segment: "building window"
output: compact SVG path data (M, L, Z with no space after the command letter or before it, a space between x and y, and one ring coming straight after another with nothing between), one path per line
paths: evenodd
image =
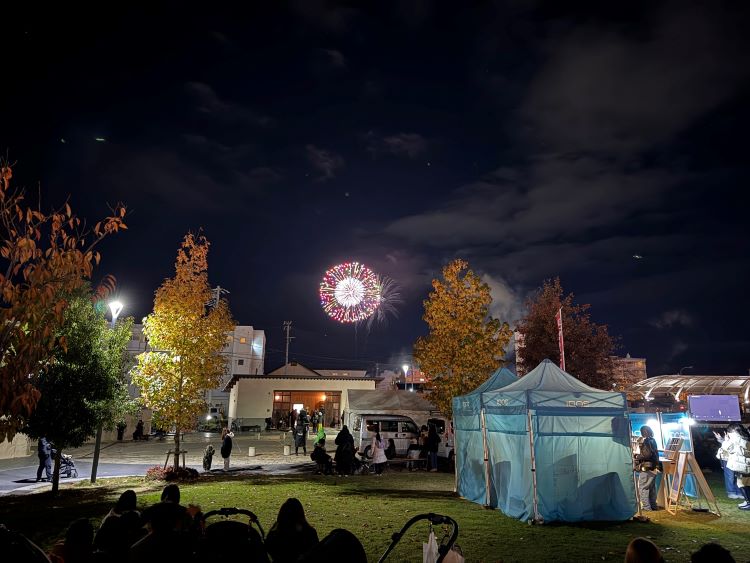
M246 344L247 341L246 337L240 337L240 339L239 340L241 344Z
M244 365L244 359L238 359L237 361L237 365Z

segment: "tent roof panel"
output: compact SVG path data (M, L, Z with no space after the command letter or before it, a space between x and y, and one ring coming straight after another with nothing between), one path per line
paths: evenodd
M518 381L518 377L507 368L503 367L504 368L499 368L482 384L474 390L466 395L480 394L483 392L502 388Z
M541 391L575 392L601 392L601 390L588 386L561 369L548 359L544 359L538 366L522 377L518 381L503 388L503 392L522 391L530 391L534 390Z
M418 393L407 391L385 390L361 390L347 389L348 399L348 410L361 412L370 411L412 411L437 412L437 408Z

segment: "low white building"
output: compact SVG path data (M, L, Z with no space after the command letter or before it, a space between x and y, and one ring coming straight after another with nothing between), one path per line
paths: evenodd
M229 423L235 422L238 427L255 426L264 426L266 418L272 418L274 428L288 425L289 413L294 410L322 411L325 427L340 426L341 416L346 410L347 390L352 389L375 389L375 379L367 375L365 370L343 370L311 369L294 361L266 374L246 374L234 373L224 389L229 393Z
M229 410L229 392L224 390L227 384L235 374L243 375L260 374L264 373L265 349L265 334L263 330L256 330L253 326L237 325L234 330L227 334L227 341L222 353L227 359L225 374L221 385L215 389L207 391L206 400L209 408L226 416ZM134 358L138 355L150 349L143 333L143 324L133 324L131 338L127 347L127 352ZM139 417L144 421L144 432L149 433L151 429L151 411L144 408ZM128 420L128 426L125 432L126 438L132 433L136 420ZM135 397L139 395L138 389L131 384L130 388L131 396Z

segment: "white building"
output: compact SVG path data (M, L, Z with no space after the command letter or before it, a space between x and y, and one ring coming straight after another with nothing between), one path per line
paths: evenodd
M289 413L294 410L323 411L325 426L340 425L341 414L347 409L346 398L348 389L375 389L375 379L367 375L365 370L333 370L321 369L313 370L294 361L266 374L245 374L235 373L228 382L225 389L229 394L229 420L241 427L258 425L263 426L266 418L271 418L275 427L288 424Z
M227 336L227 342L222 352L227 358L227 368L221 385L207 393L206 400L209 406L226 415L229 409L229 393L224 390L227 384L235 374L243 375L260 374L264 373L265 347L265 335L263 330L255 330L252 326L238 325ZM134 324L127 348L128 353L134 357L150 349L143 333L143 324ZM142 415L146 432L150 432L151 412L144 408ZM138 389L131 385L130 390L131 396L135 397L139 396ZM126 436L133 430L127 425Z

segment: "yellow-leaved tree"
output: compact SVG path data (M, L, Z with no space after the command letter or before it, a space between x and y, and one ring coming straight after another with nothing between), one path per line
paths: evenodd
M153 312L144 319L143 331L151 350L138 356L138 363L133 370L132 381L139 389L143 403L153 410L155 423L175 430L175 451L180 452L180 432L195 427L199 415L206 411L205 392L220 385L226 366L226 359L221 353L227 338L227 333L233 329L234 324L226 301L222 300L209 306L212 297L207 275L207 257L209 244L205 237L187 234L177 254L175 277L165 280L155 295ZM179 455L174 455L174 469L179 467Z
M429 335L418 339L414 347L414 357L420 368L428 376L432 389L429 394L430 400L446 415L452 415L452 398L473 391L503 364L504 349L513 335L508 324L490 316L489 309L492 299L489 286L480 279L468 266L467 262L457 259L443 267L443 280L434 279L432 283L434 290L424 304L425 312L423 316L429 327Z

